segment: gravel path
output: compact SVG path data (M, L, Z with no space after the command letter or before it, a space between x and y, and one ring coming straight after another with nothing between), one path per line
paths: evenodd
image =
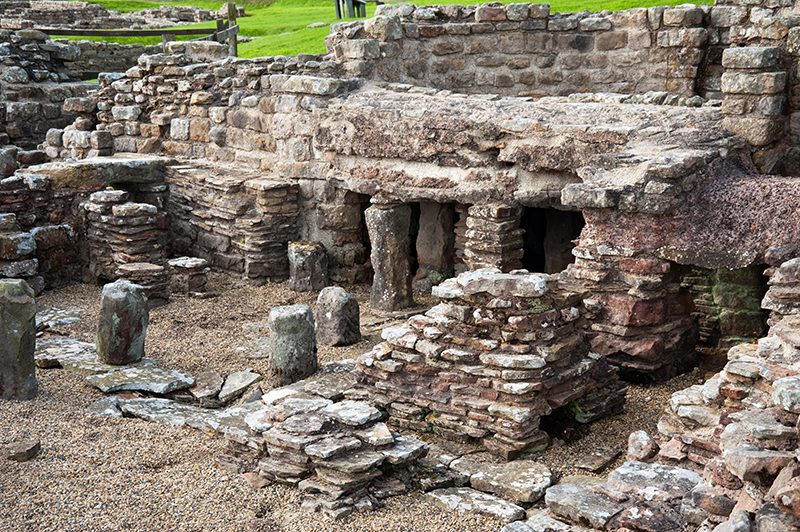
M39 396L30 402L0 401L0 446L23 439L41 439L43 452L34 460L23 463L0 459L0 531L212 531L252 532L287 531L360 531L364 530L462 532L499 530L500 524L484 517L448 514L423 503L418 492L388 500L385 507L369 514L355 514L338 523L322 516L299 513L301 497L299 491L275 484L254 492L241 477L218 468L213 458L225 448L225 440L192 429L160 426L136 419L90 418L83 414L85 407L104 396L79 377L58 369L38 370ZM259 373L266 370L266 361L244 359L238 348L264 335L269 308L278 305L315 302L316 293L297 294L281 283L255 288L231 277L213 274L209 285L222 295L212 299L194 299L175 295L167 306L152 310L147 339L147 355L160 365L194 374L212 370L225 374L250 368ZM576 434L580 439L547 451L539 457L558 477L578 472L572 465L581 455L602 447L625 449L628 433L641 428L654 435L656 423L671 392L692 385L692 374L658 386L631 386L627 400L630 413L598 422ZM85 308L81 321L62 328L80 341L94 341L101 289L86 285L75 285L43 294L38 300L40 307ZM358 356L370 348L376 339L372 334L354 346L343 348L318 348L321 362ZM361 302L362 316L368 315L368 286L345 287Z

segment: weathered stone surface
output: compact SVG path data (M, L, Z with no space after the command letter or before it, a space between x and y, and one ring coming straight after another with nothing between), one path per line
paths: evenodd
M380 419L381 415L380 411L366 403L356 401L346 400L338 403L331 404L321 409L321 413L347 425L357 426L362 426L372 421Z
M316 371L318 366L317 359L315 330L313 314L310 307L306 305L291 305L282 307L275 307L270 311L268 322L270 333L268 340L268 345L270 353L267 381L271 386L283 386L308 377Z
M406 463L424 457L428 450L428 444L413 437L395 434L393 440L393 445L384 448L378 449L378 452L383 455L388 463L397 465Z
M358 301L343 289L339 287L327 287L322 289L317 299L317 306L315 316L317 342L322 345L335 346L346 346L357 342L361 339L360 326L360 314Z
M567 484L561 483L547 489L545 499L548 509L556 515L562 517L574 523L588 524L594 528L603 529L608 522L625 507L606 496L596 492L592 488L576 484Z
M425 498L434 505L447 511L453 511L459 513L475 513L492 517L505 522L520 520L524 517L524 510L520 507L498 498L469 488L460 487L436 490L426 493Z
M228 402L242 394L249 386L261 380L261 375L248 371L231 373L225 380L224 384L220 390L218 396L220 401L224 402Z
M760 482L762 478L767 478L776 476L782 468L794 461L794 453L762 449L748 445L742 445L727 451L724 456L726 467L741 480L755 482Z
M199 400L206 399L210 399L216 396L222 388L224 381L218 372L211 371L199 374L195 379L195 385L189 390L195 398Z
M90 404L86 409L84 413L88 416L109 417L122 417L122 413L119 407L119 402L118 397L114 396L110 396Z
M608 479L608 486L613 490L638 496L650 501L662 501L666 502L681 499L698 484L702 481L702 477L696 473L682 468L663 465L629 461L610 473Z
M482 467L470 477L470 483L472 487L481 491L493 493L501 497L517 502L535 502L544 495L545 491L551 484L551 474L548 468L541 464L528 460L519 460L503 464L488 464Z
M4 451L7 458L14 461L23 462L33 459L38 454L41 449L41 444L40 440L24 440L26 441L14 442L6 445Z
M642 462L647 461L654 457L659 452L659 447L655 440L644 431L635 431L630 434L628 441L627 459L630 461L637 461Z
M389 206L373 205L366 210L364 215L372 247L371 257L373 268L375 273L371 291L370 306L374 311L393 311L412 306L413 302L408 251L410 242L409 233L411 210L408 205Z
M143 358L145 350L145 339L149 315L146 298L141 286L135 285L127 281L120 280L104 286L101 303L96 344L98 358L103 362L110 364L127 364L139 361Z
M176 371L149 366L137 368L133 367L96 375L90 375L85 379L105 393L127 390L132 391L146 391L162 394L191 387L194 383L194 378Z
M37 395L38 387L35 371L35 360L36 324L35 320L36 306L33 291L25 281L17 279L0 279L0 316L2 320L0 331L4 340L0 349L0 398L9 399L31 399Z
M788 411L794 413L800 413L800 376L791 376L776 380L773 384L772 400L779 406Z
M288 246L289 268L289 287L293 290L300 292L321 290L329 284L328 273L328 253L320 242L290 242Z

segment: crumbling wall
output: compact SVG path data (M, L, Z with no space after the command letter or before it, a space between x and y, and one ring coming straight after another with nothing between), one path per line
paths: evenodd
M80 52L78 56L64 63L64 67L68 69L72 76L81 79L96 79L100 73L114 73L123 72L137 65L138 57L144 54L155 54L163 51L161 45L121 44L102 41L69 41L62 39L56 39L52 42L65 44L70 43L78 47Z
M70 82L69 72L63 66L64 61L76 58L79 53L78 47L70 44L48 41L46 34L33 30L21 30L14 32L0 29L0 54L6 58L0 65L0 141L0 145L13 144L23 150L34 150L38 143L42 142L48 129L62 127L73 122L78 114L63 109L63 103L70 98L86 96L92 84ZM32 159L22 156L22 163L44 162L40 155L31 155ZM0 169L0 177L7 177L16 165Z

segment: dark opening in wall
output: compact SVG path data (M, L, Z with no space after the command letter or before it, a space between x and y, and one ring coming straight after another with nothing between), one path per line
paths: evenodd
M411 208L411 217L409 227L409 247L408 251L410 276L414 277L419 269L419 265L417 247L417 241L420 231L420 202L413 202L408 204Z
M761 302L767 289L767 278L764 274L765 265L756 265L736 270L693 268L682 277L682 286L689 290L695 303L695 308L691 315L697 321L699 328L699 338L697 350L701 355L701 368L705 371L719 371L727 361L727 352L730 347L738 344L750 342L765 335L767 330L768 311L761 309Z
M524 254L522 259L523 267L531 272L552 273L557 273L563 270L575 260L572 253L574 239L578 238L585 223L581 212L567 211L562 211L554 209L532 208L525 208L522 217L520 227L525 230L524 241Z
M416 261L411 263L411 271L414 276L414 287L422 292L429 292L431 287L454 275L455 247L455 223L456 213L453 203L420 202L412 205L412 225L411 230L413 250L413 257ZM418 234L414 235L414 216L418 213L416 221ZM414 209L414 205L418 206L418 210Z

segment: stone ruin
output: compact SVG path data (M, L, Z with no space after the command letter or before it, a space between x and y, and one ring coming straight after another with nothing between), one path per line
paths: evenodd
M798 117L796 58L800 51L800 16L791 0L757 3L729 0L710 7L689 5L597 13L551 13L548 4L457 6L380 5L373 19L332 24L327 54L247 59L223 58L223 45L170 43L164 52L142 55L131 69L101 75L96 86L70 83L67 62L79 60L79 49L28 30L2 33L0 145L16 145L1 152L0 210L4 211L0 270L5 277L25 277L36 291L73 281L110 281L138 274L166 301L166 259L185 255L257 283L290 278L288 243L302 241L324 247L330 283L372 282L371 308L388 314L414 307L414 290L431 290L441 303L384 332L384 342L356 362L357 387L300 399L301 411L277 398L262 424L237 425L240 466L268 452L262 475L296 484L313 469L313 440L266 436L294 415L314 416L342 400L359 401L395 425L480 444L508 459L548 444L538 423L553 410L568 407L581 422L621 410L624 398L622 379L664 380L698 365L720 374L674 396L659 426L660 443L640 434L631 440L630 461L601 484L559 484L546 492L547 514L533 514L508 531L566 529L561 520L603 530L790 530L797 525L795 388L800 240ZM359 440L370 458L324 476L326 491L309 480L308 491L322 491L326 510L357 506L379 462L388 458L367 435ZM333 415L317 422L319 435L337 434L346 422ZM194 411L181 411L186 424L231 427ZM156 420L171 408L128 404ZM331 455L359 452L346 435ZM313 394L319 379L289 389Z

